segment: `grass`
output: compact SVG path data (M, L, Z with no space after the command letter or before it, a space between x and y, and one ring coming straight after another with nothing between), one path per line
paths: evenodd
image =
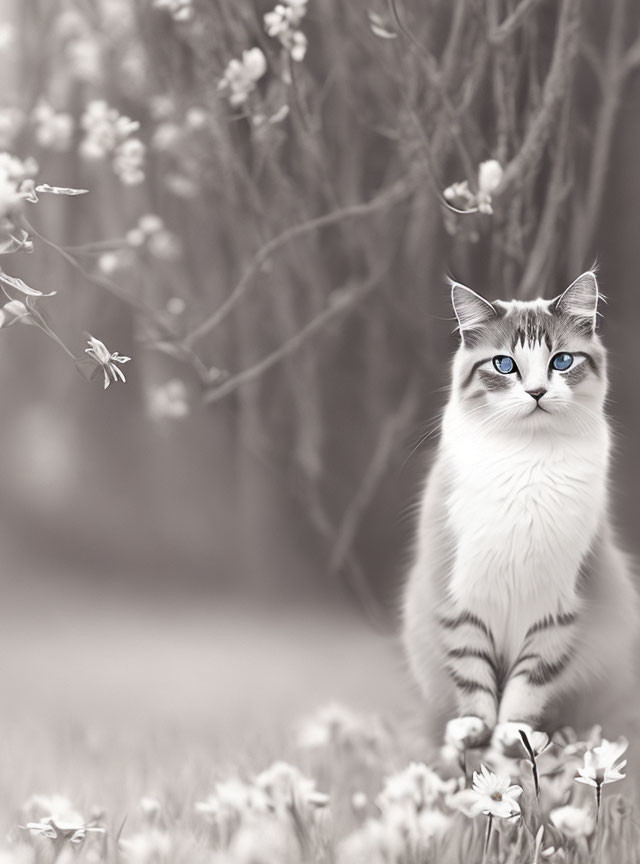
M51 861L58 855L94 862L120 860L142 864L202 860L248 864L302 862L413 864L420 862L634 862L638 838L629 788L606 787L597 830L573 839L552 826L548 813L571 800L579 826L594 819L593 789L572 782L586 745L565 740L537 756L542 790L537 803L530 766L525 759L501 760L490 754L467 754L465 779L456 759L429 746L420 732L420 707L404 675L401 657L392 639L378 636L347 615L293 607L278 612L226 604L206 609L155 597L138 604L56 586L15 597L2 625L0 641L4 703L0 795L0 827L7 834L11 860ZM516 820L495 820L485 855L486 816L466 816L468 791L459 795L481 758L522 786L522 816ZM84 821L105 829L72 843L15 828L53 815L58 828ZM544 835L536 853L536 834L544 823ZM65 796L68 806L48 799L51 795Z

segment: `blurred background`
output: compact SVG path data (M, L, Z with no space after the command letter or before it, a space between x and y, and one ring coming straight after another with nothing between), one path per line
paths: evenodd
M640 485L637 336L639 259L640 7L627 0L389 0L286 0L0 0L0 47L4 83L0 104L0 149L37 163L36 182L90 190L78 197L46 195L5 216L27 232L28 240L2 262L4 271L55 297L38 299L38 308L73 355L82 357L89 333L130 360L125 383L87 385L63 350L37 327L5 326L0 335L0 431L3 687L22 707L30 694L70 715L107 702L121 718L145 705L162 723L197 715L205 726L217 711L248 715L247 693L257 705L268 688L287 711L331 693L384 709L412 700L393 637L397 603L412 533L413 508L435 441L455 341L446 273L492 298L555 296L596 259L607 304L601 326L611 354L611 411L618 437L614 490L616 516L627 548L636 552L637 489Z

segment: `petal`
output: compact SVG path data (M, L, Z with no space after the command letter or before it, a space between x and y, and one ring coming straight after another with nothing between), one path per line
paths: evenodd
M597 786L596 782L592 778L584 776L574 777L575 782L578 782L593 786L595 789Z
M0 281L28 296L36 296L41 297L48 296L52 296L56 293L55 291L44 293L27 285L24 281L17 277L10 276L2 271L0 271Z

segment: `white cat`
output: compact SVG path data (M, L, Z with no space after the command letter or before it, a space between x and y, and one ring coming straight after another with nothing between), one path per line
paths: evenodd
M489 302L461 284L452 284L452 299L462 341L453 361L451 394L443 419L439 449L422 498L414 564L409 575L404 604L404 639L412 671L426 696L433 733L445 718L458 717L449 730L471 746L484 743L495 729L498 739L517 722L548 729L564 722L580 726L616 715L620 720L633 683L638 614L636 593L627 561L616 545L608 515L607 486L611 435L603 408L607 387L606 352L596 331L598 288L594 272L586 272L555 300Z

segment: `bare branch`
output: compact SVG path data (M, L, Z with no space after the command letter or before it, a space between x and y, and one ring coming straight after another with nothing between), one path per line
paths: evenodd
M190 347L217 327L232 310L249 288L251 282L262 266L277 250L299 237L351 218L359 218L394 205L413 194L413 186L405 180L397 182L367 202L347 206L299 224L291 226L262 246L255 255L245 272L228 297L215 312L208 317L183 339L185 346Z
M373 290L380 281L383 272L377 272L365 282L344 290L334 302L326 307L322 312L310 321L280 347L265 357L261 361L229 378L221 385L204 396L204 402L210 404L219 401L244 384L254 381L279 362L299 349L305 342L319 331L334 318L351 310Z
M506 167L500 187L496 192L496 197L504 195L523 184L530 171L534 168L541 158L549 138L553 131L555 121L570 82L573 65L577 52L581 4L581 0L564 0L561 6L552 60L545 84L540 108L535 116L519 151Z
M499 45L509 38L524 22L526 18L542 0L522 0L519 4L509 16L498 26L489 33L489 41L495 45Z

